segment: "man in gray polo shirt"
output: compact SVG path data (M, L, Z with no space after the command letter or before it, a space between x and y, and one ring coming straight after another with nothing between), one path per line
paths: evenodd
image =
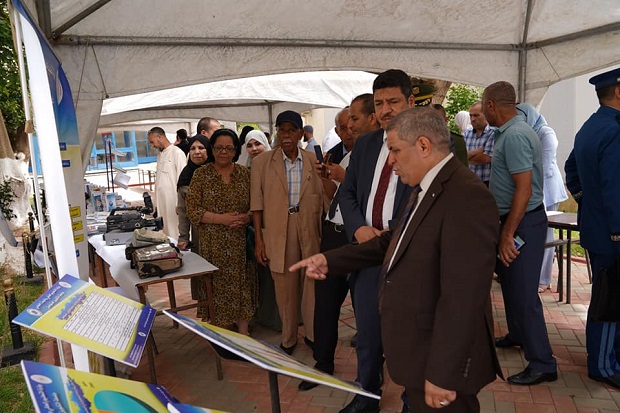
M548 337L541 302L537 292L539 276L544 252L547 227L547 219L543 203L543 182L541 144L537 134L516 113L516 94L513 86L507 82L497 82L484 89L482 101L482 110L489 124L498 127L494 136L495 142L491 166L490 189L496 200L501 222L496 271L500 276L509 334L496 340L496 347L521 346L528 364L524 371L508 377L507 382L517 385L531 385L557 380L557 368Z

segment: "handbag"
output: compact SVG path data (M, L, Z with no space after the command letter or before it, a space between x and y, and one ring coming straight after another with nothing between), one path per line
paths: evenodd
M141 279L156 276L161 278L166 274L173 272L181 268L183 264L181 252L172 244L157 244L137 249L132 253L132 261Z
M592 321L601 322L620 322L620 256L617 256L613 266L601 269L593 281L591 300L589 310L589 317Z

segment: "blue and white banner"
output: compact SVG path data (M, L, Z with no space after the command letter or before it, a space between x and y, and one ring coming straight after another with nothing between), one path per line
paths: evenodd
M41 173L44 178L46 197L50 219L53 245L59 274L79 274L81 279L88 280L87 244L85 218L85 205L82 163L81 159L76 115L69 83L59 61L38 28L24 8L20 0L11 0L20 17L17 27L21 27L21 35L26 54L28 77L28 88L33 109L35 132L37 139L41 164Z

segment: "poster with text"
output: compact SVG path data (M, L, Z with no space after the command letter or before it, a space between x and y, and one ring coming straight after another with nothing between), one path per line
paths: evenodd
M276 373L283 374L304 380L314 382L376 399L381 399L378 395L366 391L356 384L343 381L333 376L310 367L283 352L278 348L241 334L205 323L199 322L188 317L164 310L165 314L185 327L213 343L222 347L262 368Z
M157 310L66 274L12 321L14 323L86 348L94 352L137 368L148 338Z
M167 404L178 402L166 391L165 387L70 369L29 361L22 361L21 366L36 413L62 412L71 413L118 413L122 412L141 413L168 413Z

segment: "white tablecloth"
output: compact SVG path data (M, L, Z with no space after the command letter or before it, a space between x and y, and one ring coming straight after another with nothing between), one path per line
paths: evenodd
M96 252L110 267L110 273L116 282L126 293L132 299L139 301L137 285L155 281L160 282L183 278L189 275L212 272L217 270L218 268L197 254L187 251L182 252L183 260L183 265L180 269L161 278L157 277L144 279L139 278L136 270L130 268L130 263L125 257L125 245L106 246L101 233L93 236L89 237L89 243L94 247Z

